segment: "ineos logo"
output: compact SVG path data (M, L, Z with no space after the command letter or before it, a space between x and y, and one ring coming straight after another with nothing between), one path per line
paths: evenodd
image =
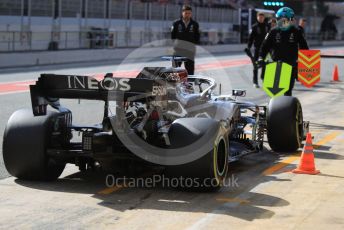
M127 91L131 89L130 85L128 84L129 80L130 79L122 79L110 78L106 78L101 81L100 80L99 86L103 89L110 91L112 90L116 90Z
M129 79L110 78L106 78L99 82L99 85L97 80L91 77L85 76L68 76L67 80L68 88L73 89L95 89L95 90L100 88L109 91L114 90L129 91L131 88L129 84Z

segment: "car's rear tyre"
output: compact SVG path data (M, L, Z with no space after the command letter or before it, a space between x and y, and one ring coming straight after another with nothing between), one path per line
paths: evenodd
M282 152L293 152L297 150L301 145L302 140L303 136L303 117L301 104L297 98L289 96L283 96L271 99L268 107L267 116L267 134L268 142L270 146L273 151Z
M3 156L6 169L11 175L20 179L33 180L41 180L48 181L57 179L60 176L64 169L65 165L64 163L57 163L46 155L46 148L49 143L50 138L53 127L53 119L59 114L55 112L48 112L48 114L44 116L33 116L32 110L28 109L22 109L13 113L9 119L4 133L3 142Z
M192 162L180 165L168 166L166 169L166 173L170 178L172 186L172 181L178 181L177 186L178 188L195 191L216 191L222 187L226 178L228 169L228 138L224 136L220 135L214 140L214 145L211 151L210 151L200 158ZM192 142L194 138L190 133L191 133L187 128L179 125L177 133L181 133L179 136L184 140ZM217 124L209 119L209 130L211 126L215 126ZM207 120L201 121L204 126ZM183 142L181 138L178 142ZM172 129L173 132L177 130ZM198 128L201 126L197 126Z

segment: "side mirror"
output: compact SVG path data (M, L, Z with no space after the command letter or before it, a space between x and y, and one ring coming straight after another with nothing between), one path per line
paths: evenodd
M241 97L245 97L246 95L246 90L234 89L232 91L232 96Z

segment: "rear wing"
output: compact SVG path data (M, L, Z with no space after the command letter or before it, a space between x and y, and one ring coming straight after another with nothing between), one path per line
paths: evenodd
M35 116L44 115L47 113L47 105L51 105L55 109L61 110L61 106L59 102L59 98L74 99L102 100L105 101L126 101L129 97L143 98L151 96L163 96L167 94L166 85L164 81L158 80L131 78L113 78L111 74L107 74L101 81L89 76L67 75L43 74L40 76L34 85L30 85L30 92L33 112ZM141 95L143 97L136 97Z

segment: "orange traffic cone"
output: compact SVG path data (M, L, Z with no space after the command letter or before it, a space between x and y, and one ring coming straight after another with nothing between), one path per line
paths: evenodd
M312 139L311 133L307 133L306 142L304 146L299 165L296 169L292 170L293 173L305 174L309 174L314 175L320 173L320 171L315 169L314 154L313 152Z
M339 80L338 67L336 64L333 71L333 80L331 81L338 82Z

